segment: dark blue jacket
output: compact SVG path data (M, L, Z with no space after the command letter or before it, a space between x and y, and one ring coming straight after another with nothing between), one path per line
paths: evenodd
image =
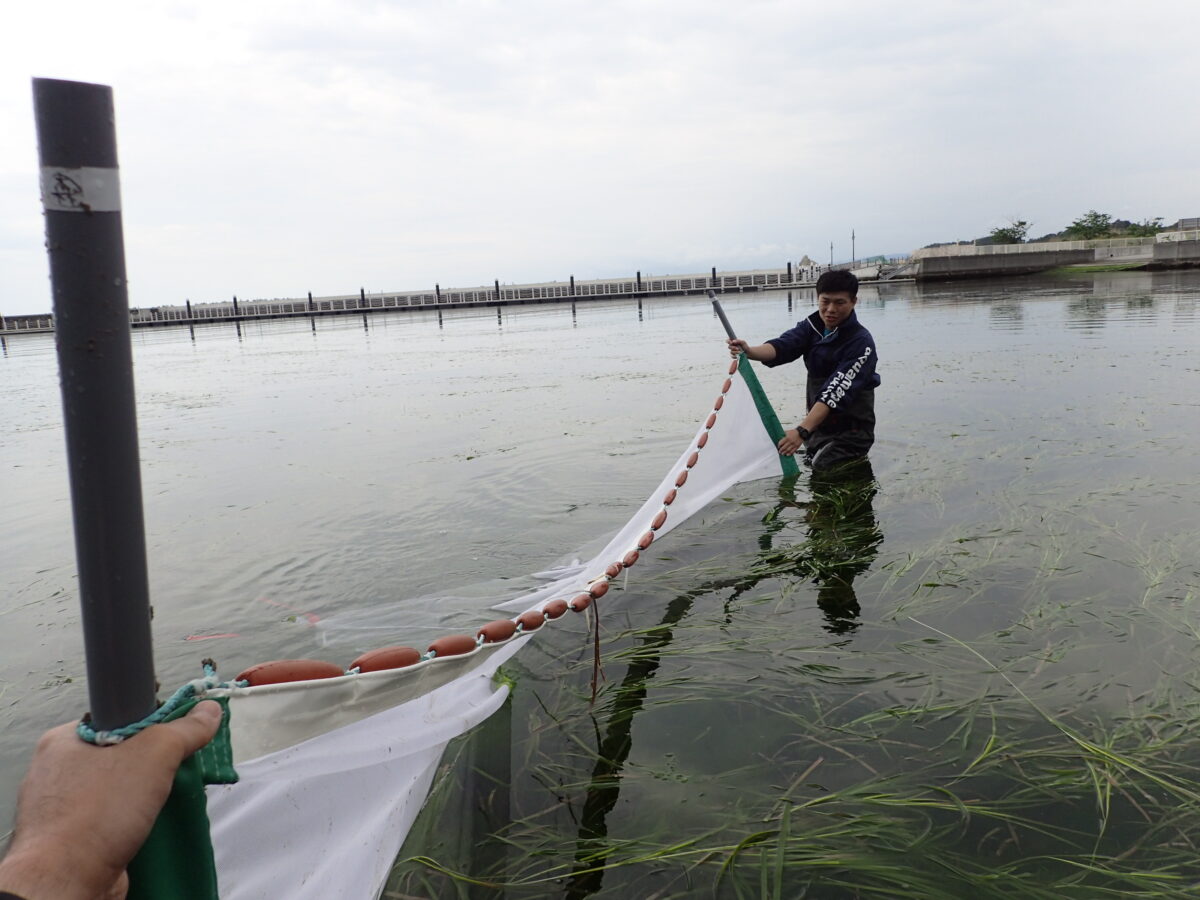
M776 347L776 358L764 364L771 367L789 363L803 356L808 372L807 404L809 408L819 400L831 408L831 415L821 427L820 431L835 432L851 429L874 430L873 391L882 382L876 371L877 353L874 341L868 330L860 324L855 311L830 335L824 336L824 325L817 311L787 332L766 342Z

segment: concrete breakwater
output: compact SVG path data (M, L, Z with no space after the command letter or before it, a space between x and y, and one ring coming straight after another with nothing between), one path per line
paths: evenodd
M907 273L919 281L1002 276L1038 273L1061 267L1117 265L1150 269L1168 269L1200 266L1200 231L1164 232L1155 237L979 246L973 245L953 245L921 249L914 252Z

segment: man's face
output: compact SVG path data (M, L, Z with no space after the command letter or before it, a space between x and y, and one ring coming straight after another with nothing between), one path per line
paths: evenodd
M818 296L818 307L821 318L826 328L832 330L836 328L846 320L855 308L856 298L851 297L849 292L843 292L823 293Z

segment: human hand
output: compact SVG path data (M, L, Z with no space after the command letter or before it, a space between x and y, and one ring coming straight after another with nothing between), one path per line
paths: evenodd
M803 443L799 433L796 429L786 429L784 435L777 443L777 448L781 456L790 456L795 454L802 447Z
M97 747L79 740L73 722L48 731L40 739L19 793L14 836L8 853L0 863L0 891L10 891L28 900L124 898L129 884L124 869L142 845L169 794L178 765L214 737L223 715L219 703L203 700L182 718L154 726L113 747Z
M734 338L727 339L727 345L730 351L731 357L735 358L740 354L745 352L749 356L749 350L750 346L746 340Z

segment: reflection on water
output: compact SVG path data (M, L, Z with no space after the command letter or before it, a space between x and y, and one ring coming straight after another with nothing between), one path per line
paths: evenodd
M645 708L661 670L690 651L674 645L680 629L694 631L699 623L684 625L702 603L718 599L723 625L735 627L752 595L794 576L817 585L816 605L825 617L825 629L839 635L857 628L859 611L853 587L855 577L869 569L882 537L871 507L877 488L869 462L859 461L816 476L805 474L783 480L772 489L765 484L761 503L769 508L757 520L741 516L739 541L724 548L732 553L737 543L758 546L733 573L700 581L665 602L660 617L616 637L621 663L609 658L608 669L624 665L624 674L605 685L602 700L586 714L589 770L557 789L573 794L571 821L561 839L572 860L564 869L560 896L567 900L583 900L604 891L606 871L597 861L609 856L611 821L618 818L624 786L636 795L624 804L641 804L635 773L627 771L635 749L634 732L642 716L654 714ZM543 802L537 789L530 793L522 772L493 773L482 780L480 754L495 755L496 729L489 724L450 753L459 763L445 776L439 795L423 814L407 846L428 855L436 847L442 865L451 861L487 878L502 878L514 861L503 849L521 838L507 834L523 813ZM424 897L429 889L420 866L401 864L389 885L394 890ZM546 738L520 732L504 736L512 742L512 758L531 759L559 752L542 746ZM450 832L436 826L456 809L475 826ZM493 887L468 887L471 897L502 897ZM512 810L513 820L478 814L484 808ZM515 703L517 718L528 719L528 693ZM706 558L713 547L684 552L688 558ZM626 897L623 877L617 872L614 894ZM684 773L672 769L668 753L666 779L682 778ZM644 614L657 604L644 597L638 600ZM628 606L617 601L619 621L629 615ZM481 780L486 787L486 802L482 799Z
M1009 302L1007 303L997 303L992 305L989 310L992 321L992 327L997 330L1020 331L1024 326L1024 306L1018 302Z
M1100 331L1107 323L1109 308L1109 303L1103 298L1080 298L1071 301L1067 307L1069 318L1066 326L1085 332Z
M1004 290L996 290L991 282L911 285L908 291L911 299L927 307L986 304L995 330L1019 332L1028 327L1026 303L1068 298L1065 326L1085 333L1095 332L1114 324L1154 325L1168 312L1176 321L1195 322L1196 289L1194 273L1176 271L1160 272L1124 271L1031 276L1006 280ZM1043 327L1039 316L1032 326Z
M782 479L779 486L779 502L763 518L765 529L759 540L761 555L760 564L775 574L787 568L818 585L817 602L825 617L824 629L834 634L843 634L857 629L861 610L854 588L854 579L870 569L883 538L874 514L873 501L878 489L870 461L864 458L826 472ZM775 534L785 527L787 511L802 510L806 531L806 541L777 551L772 547ZM805 476L809 483L809 499L797 500L796 480Z

